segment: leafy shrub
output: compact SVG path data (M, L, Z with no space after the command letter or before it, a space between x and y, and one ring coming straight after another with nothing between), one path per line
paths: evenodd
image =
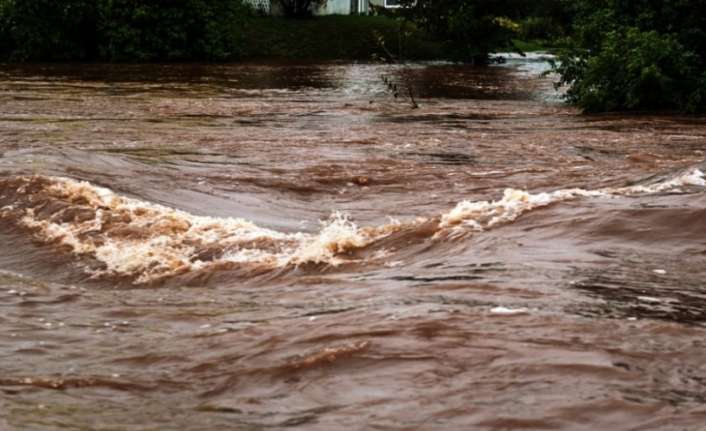
M11 39L10 27L11 23L9 19L10 15L10 9L11 7L10 0L0 0L0 57L4 53L10 50L12 40Z
M555 69L561 75L561 83L568 85L567 100L587 111L642 110L672 109L693 112L706 111L706 32L706 2L702 0L649 1L645 0L613 0L589 1L578 1L578 18L567 47L562 51Z
M173 0L156 2L143 0L0 0L0 35L6 35L0 46L0 55L13 60L208 60L223 60L239 58L240 43L237 30L251 10L239 0Z
M452 53L457 60L468 61L474 63L484 63L488 61L489 53L499 50L512 49L512 38L516 34L518 27L507 14L515 9L511 6L514 2L510 0L403 0L402 3L407 7L406 15L430 33L446 43L447 50Z
M520 25L519 36L524 40L550 40L562 35L562 30L556 22L555 22L549 17L530 16L521 21Z
M95 22L98 2L89 0L67 0L63 1L43 0L4 0L1 7L0 30L4 40L1 54L17 60L40 58L52 60L90 56L95 51L96 45Z
M158 3L147 1L136 2L132 0L112 0L110 7L105 8L100 27L100 32L104 38L101 54L102 58L114 60L134 59L145 60L163 59L168 60L187 60L191 59L224 60L238 58L240 53L240 46L237 31L250 11L241 3L236 1L212 0L183 0Z

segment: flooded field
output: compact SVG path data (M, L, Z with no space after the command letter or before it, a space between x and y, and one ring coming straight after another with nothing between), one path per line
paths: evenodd
M706 121L704 117L640 115L584 116L560 103L542 59L532 57L485 68L444 64L417 64L404 68L374 64L112 65L0 66L0 430L93 430L422 429L703 430L706 426L706 205L705 181ZM407 85L420 107L411 109Z

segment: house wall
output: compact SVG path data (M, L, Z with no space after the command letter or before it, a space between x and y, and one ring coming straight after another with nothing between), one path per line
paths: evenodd
M330 15L334 14L347 15L355 13L358 14L366 14L370 12L369 6L370 0L327 0L325 4L314 13L317 15Z
M315 11L315 15L330 15L335 14L346 15L350 14L351 10L351 0L326 0L325 4L323 5Z

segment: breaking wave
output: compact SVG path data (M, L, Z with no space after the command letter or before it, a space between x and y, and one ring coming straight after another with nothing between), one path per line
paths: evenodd
M175 209L119 195L108 189L85 182L61 177L31 176L17 177L1 180L0 221L30 232L39 243L58 245L76 256L89 258L96 264L83 268L93 277L126 277L136 284L149 283L192 271L207 270L225 265L255 265L260 268L271 269L308 264L339 265L356 260L355 251L365 248L379 240L403 229L431 222L435 225L430 234L437 240L488 229L513 221L526 212L558 202L581 198L605 198L659 193L685 186L705 186L704 174L698 169L656 184L592 190L574 188L534 194L516 189L506 189L501 199L494 201L464 201L448 212L431 219L418 219L408 224L392 223L378 227L359 227L343 214L335 213L323 223L318 233L286 233L264 228L242 218L219 218L195 215Z
M630 196L654 194L676 189L686 186L705 186L704 173L698 169L691 171L668 180L650 185L638 185L626 187L589 190L579 188L565 189L534 194L519 189L505 189L502 199L495 201L463 201L450 211L441 216L440 227L445 228L461 227L463 231L469 229L479 231L486 230L500 224L511 222L523 214L534 209L560 202L580 198L606 198L622 196Z
M132 277L137 284L149 282L218 264L233 263L248 263L272 268L309 263L336 265L342 264L346 251L365 246L386 233L378 229L361 229L340 213L333 214L317 235L301 233L288 234L260 227L244 219L197 216L183 211L118 195L105 188L67 178L32 176L3 181L1 185L6 194L0 198L0 218L32 231L36 240L67 247L73 254L91 257L100 263L100 268L89 268L95 278L105 275ZM394 231L394 224L386 229Z

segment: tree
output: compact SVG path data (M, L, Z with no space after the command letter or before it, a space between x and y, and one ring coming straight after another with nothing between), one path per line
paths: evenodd
M0 0L0 35L3 39L0 49L10 52L13 59L20 60L39 58L51 60L70 58L93 59L97 53L97 16L100 1L90 0L67 0L59 2L50 0Z
M30 60L141 60L229 60L238 58L240 48L237 31L251 10L240 0L173 0L160 2L142 0L0 0L0 57L17 61Z
M520 32L520 37L525 40L545 40L553 43L558 38L565 37L568 33L571 22L574 0L537 0L520 5L522 18L520 22L521 27Z
M512 19L521 16L524 2L517 0L401 0L404 7L403 12L407 17L444 42L457 59L474 63L487 63L490 53L499 50L515 50L513 39L520 27Z
M691 112L706 112L706 0L578 0L576 4L576 18L568 43L561 52L554 70L561 75L561 84L568 85L567 100L587 111L674 109Z

